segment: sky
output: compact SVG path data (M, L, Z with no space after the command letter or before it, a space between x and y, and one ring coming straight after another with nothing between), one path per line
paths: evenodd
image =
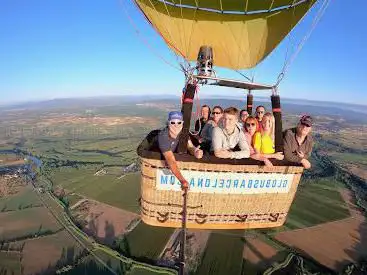
M176 57L146 21L130 0L52 0L2 0L0 11L0 103L7 103L71 97L86 97L106 95L123 95L166 94L180 96L184 83L183 73L168 64L178 66ZM288 98L307 99L362 104L367 105L367 24L365 12L367 8L367 0L349 0L347 5L345 0L331 0L328 8L316 28L291 66L279 88L280 96ZM272 54L252 70L241 72L254 77L256 82L273 84L282 68L287 50L299 42L308 31L319 6L316 6ZM201 96L241 96L245 94L243 90L203 86L200 91ZM238 73L229 70L218 68L218 76L244 80ZM262 92L256 95L266 96L270 93Z

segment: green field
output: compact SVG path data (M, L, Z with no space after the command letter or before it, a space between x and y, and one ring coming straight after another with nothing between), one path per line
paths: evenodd
M23 274L21 267L20 256L20 254L16 252L1 252L0 250L0 274L3 275L19 275Z
M11 211L20 210L20 209L43 206L42 205L37 196L30 186L27 186L20 192L14 196L1 197L0 200L0 212Z
M321 179L317 179L304 181L298 190L294 201L290 209L285 227L291 229L307 227L323 223L346 218L350 216L349 211L337 188L341 185L341 183L332 178L325 178Z
M241 231L236 234L230 235L226 235L215 233L211 233L207 243L206 249L202 258L202 261L196 272L196 275L215 274L230 274L237 275L241 274L242 265L243 257L242 255L244 246L244 241L241 235Z
M157 259L157 258L163 250L167 242L175 229L169 228L159 227L155 227L147 225L141 222L126 236L127 240L130 250L131 255L138 258Z
M0 224L2 225L6 224L0 236L0 240L3 241L12 240L27 236L31 237L42 234L42 232L54 232L58 231L61 227L50 215L47 209L38 207L40 208L31 208L15 211L0 213Z
M366 154L347 153L333 152L331 153L330 154L331 158L334 159L339 162L346 163L353 163L363 165L367 165L367 158Z
M127 174L127 175L120 179L114 174L109 174L98 176L94 176L95 170L91 169L73 169L65 169L55 172L52 179L54 186L60 185L64 188L71 192L73 192L119 208L134 212L139 213L139 207L138 200L140 196L140 173Z
M82 199L82 197L76 194L72 193L70 194L68 194L67 197L69 204L70 208L72 206L80 200Z

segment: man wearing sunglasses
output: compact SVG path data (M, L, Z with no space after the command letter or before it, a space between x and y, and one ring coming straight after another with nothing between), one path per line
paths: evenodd
M177 111L169 112L168 119L168 124L166 128L159 132L158 137L158 143L160 150L164 157L171 171L180 182L183 189L188 187L188 182L184 178L181 173L178 167L174 154L178 146L179 142L179 137L183 127L183 117L182 113ZM196 149L189 138L187 147L190 154L194 155L198 159L203 158L203 151L197 147Z
M296 128L293 128L286 131L284 137L284 155L285 159L291 162L299 163L303 165L305 169L311 168L311 164L308 159L311 153L313 145L313 139L311 135L312 127L312 119L309 115L304 115L300 120Z

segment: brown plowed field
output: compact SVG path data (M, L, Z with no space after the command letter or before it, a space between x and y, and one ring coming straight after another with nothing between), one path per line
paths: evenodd
M88 233L101 239L104 243L111 244L114 240L116 236L120 235L125 233L127 227L134 219L139 218L139 215L114 207L101 203L94 201L88 200L79 205L74 211L79 217L83 217L86 224L85 229Z
M244 246L243 254L243 258L247 261L264 269L264 268L268 267L268 265L272 260L272 259L278 252L279 251L272 246L266 243L260 239L256 237L246 237L246 242Z
M342 220L323 224L308 228L285 232L280 233L276 235L276 239L307 254L322 264L334 270L339 270L348 262L356 261L360 257L367 254L367 222L363 215L354 204L352 198L352 193L344 188L341 192L349 207L352 217Z
M0 176L0 197L5 197L10 195L14 195L18 193L24 189L26 185L26 183L23 179L19 178L12 178L8 176Z

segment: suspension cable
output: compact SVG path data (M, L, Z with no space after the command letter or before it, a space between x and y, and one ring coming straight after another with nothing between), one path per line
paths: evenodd
M124 12L126 17L127 17L130 24L134 30L136 35L151 52L165 63L170 66L177 70L182 71L183 71L182 68L176 66L168 61L154 49L147 39L142 35L139 29L136 25L134 21L129 14L126 7L124 6L123 1L124 0L120 0L120 4ZM136 5L135 1L133 1L135 4Z
M282 71L279 73L276 84L275 83L274 87L277 88L283 79L288 70L290 66L294 61L295 59L302 49L304 45L307 41L316 27L326 10L329 5L330 1L328 0L324 0L313 21L309 31L303 38L298 45L297 49L284 65Z

